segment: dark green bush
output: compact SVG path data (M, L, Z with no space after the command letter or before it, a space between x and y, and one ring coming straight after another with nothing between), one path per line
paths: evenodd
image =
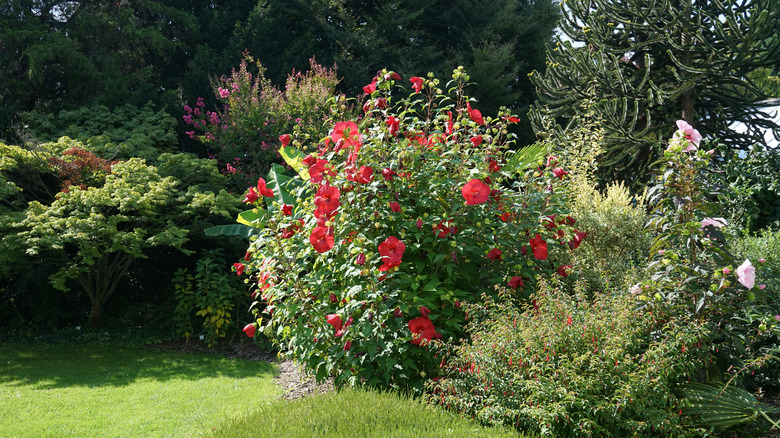
M456 348L454 360L442 364L450 375L432 385L431 402L489 424L513 425L520 430L536 431L544 436L660 436L693 434L686 419L680 416L680 404L674 393L676 385L687 380L707 357L706 330L698 322L682 319L656 320L652 312L639 310L631 298L621 295L596 294L593 300L586 299L580 282L575 297L543 283L532 304L521 310L501 301L487 300L482 304L468 306L470 342Z

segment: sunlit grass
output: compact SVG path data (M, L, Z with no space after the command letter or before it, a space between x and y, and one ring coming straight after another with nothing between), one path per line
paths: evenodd
M427 405L418 400L408 398L396 393L386 393L364 390L346 390L341 392L307 397L293 401L280 401L255 407L255 411L235 418L219 426L211 435L220 438L251 437L255 438L274 437L296 438L323 437L335 438L376 437L386 438L401 437L523 437L513 430L501 428L486 428Z
M0 344L0 437L127 437L198 436L240 412L269 403L281 392L273 381L274 369L272 365L264 362L229 360L217 355L160 352L143 349L125 349L113 347Z

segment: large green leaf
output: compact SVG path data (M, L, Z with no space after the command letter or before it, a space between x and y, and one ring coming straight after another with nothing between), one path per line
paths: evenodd
M524 148L514 153L509 159L507 163L507 168L516 172L520 172L526 169L537 166L543 161L547 153L547 149L542 143L535 143Z
M265 221L267 214L266 210L255 209L249 210L239 213L237 220L238 223L257 228L261 228Z
M731 385L727 386L693 382L684 385L681 389L681 393L685 402L683 413L695 417L699 425L725 428L749 421L753 421L760 416L767 418L766 413L776 411L776 410L762 404L749 392Z
M302 152L292 147L281 147L278 151L287 164L291 166L300 176L303 181L308 181L310 178L307 166L302 162L306 155Z
M240 236L248 239L252 235L257 234L257 229L251 226L239 223L235 224L214 226L206 229L205 234L209 236Z

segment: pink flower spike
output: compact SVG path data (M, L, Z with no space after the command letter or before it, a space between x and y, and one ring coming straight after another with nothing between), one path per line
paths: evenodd
M759 290L764 290L766 287L766 285L764 284L760 284L758 287Z
M736 272L738 279L739 283L748 289L752 289L755 285L755 269L752 265L749 260L745 260L737 269Z

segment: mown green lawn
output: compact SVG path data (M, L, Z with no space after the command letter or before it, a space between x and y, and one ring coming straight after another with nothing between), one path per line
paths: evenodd
M144 349L129 349L112 347L0 344L0 437L174 437L197 436L209 431L237 413L273 401L280 392L273 379L275 370L271 364L253 361L229 360L217 355L161 352Z

